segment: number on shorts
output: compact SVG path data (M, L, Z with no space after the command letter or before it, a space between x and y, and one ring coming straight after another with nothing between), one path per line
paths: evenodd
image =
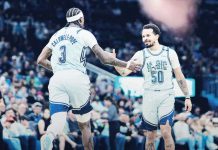
M62 52L60 53L61 55L59 58L59 62L61 63L65 63L66 61L66 46L65 45L61 46L59 50Z

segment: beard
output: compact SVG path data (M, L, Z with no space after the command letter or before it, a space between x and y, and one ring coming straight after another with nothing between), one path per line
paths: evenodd
M154 46L155 44L155 40L153 43L149 44L145 44L146 48L150 48Z

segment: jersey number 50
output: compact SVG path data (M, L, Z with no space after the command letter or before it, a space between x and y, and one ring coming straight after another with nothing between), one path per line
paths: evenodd
M152 80L153 85L154 84L158 82L159 83L163 83L164 81L164 75L163 71L159 71L155 72L157 71L153 72L155 71L151 72Z

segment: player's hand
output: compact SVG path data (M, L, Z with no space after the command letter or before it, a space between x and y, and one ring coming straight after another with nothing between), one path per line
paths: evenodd
M128 69L133 71L134 73L138 71L142 71L141 70L142 65L137 62L137 60L134 60L129 62L130 64L128 68Z
M114 48L112 51L112 55L115 59L116 57L116 53Z
M141 66L143 66L139 64L136 59L135 60L128 62L130 63L127 69L132 70L134 72L141 71ZM113 49L111 54L112 56L112 57L116 58L116 54L115 49Z
M186 98L185 101L185 110L189 112L191 111L192 107L192 103L190 98Z

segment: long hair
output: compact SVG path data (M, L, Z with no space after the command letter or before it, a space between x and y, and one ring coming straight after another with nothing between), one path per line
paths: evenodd
M66 16L66 18L75 16L76 15L80 13L81 12L83 12L78 8L71 8L67 11ZM70 23L72 23L78 25L80 27L82 27L79 21L80 20L78 20L71 22L67 22L66 27L70 25Z

